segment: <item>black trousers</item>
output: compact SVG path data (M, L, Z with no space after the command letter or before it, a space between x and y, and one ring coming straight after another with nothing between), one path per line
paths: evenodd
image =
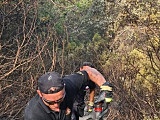
M72 113L71 120L79 120L79 115L76 110L73 109Z

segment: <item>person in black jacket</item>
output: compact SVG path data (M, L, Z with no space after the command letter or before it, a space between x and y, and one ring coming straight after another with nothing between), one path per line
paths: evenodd
M48 72L41 76L38 80L38 88L37 93L27 104L24 115L24 120L71 120L71 117L73 106L74 101L81 87L85 84L90 80L92 81L99 86L108 86L110 88L108 92L108 90L104 90L105 93L112 92L110 87L104 83L106 83L105 79L102 75L102 74L95 69L88 66L86 66L78 72L67 76L68 77L61 78L59 73L55 72Z

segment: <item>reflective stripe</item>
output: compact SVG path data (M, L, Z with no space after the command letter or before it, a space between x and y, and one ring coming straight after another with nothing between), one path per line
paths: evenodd
M105 90L112 91L112 87L108 86L101 86L101 88L100 86L101 90Z
M107 102L111 102L112 100L112 98L105 98L106 103Z

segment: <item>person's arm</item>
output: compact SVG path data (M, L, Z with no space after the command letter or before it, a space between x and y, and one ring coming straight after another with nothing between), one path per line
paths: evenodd
M94 99L95 93L95 89L90 89L89 97L88 108L88 110L87 108L88 112L92 112L94 104Z
M95 90L96 89L90 89L89 98L89 102L94 102Z

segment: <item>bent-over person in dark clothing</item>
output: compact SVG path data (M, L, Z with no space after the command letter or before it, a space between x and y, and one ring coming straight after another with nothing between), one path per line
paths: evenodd
M81 87L89 80L91 80L96 84L101 87L102 86L108 86L104 83L106 83L106 81L102 74L95 69L88 66L86 66L80 71L74 74L68 75L66 79L64 76L63 80L57 72L49 72L41 76L38 80L38 87L37 94L28 102L26 107L25 109L24 120L71 120L71 117L73 105L75 98ZM104 90L104 92L109 92L106 90Z
M93 108L95 92L96 85L93 81L89 80L88 79L88 83L87 81L80 89L79 92L76 97L75 100L74 105L73 103L72 115L72 119L70 120L79 120L79 117L82 117L84 114L84 109L86 105L88 106L86 112L90 113L91 111L92 113ZM83 63L80 67L80 72L82 68L83 69L84 66L89 66L93 68L94 68L94 67L91 62L83 62ZM86 92L86 88L89 89L89 94L87 104L84 102L86 102L85 100Z

